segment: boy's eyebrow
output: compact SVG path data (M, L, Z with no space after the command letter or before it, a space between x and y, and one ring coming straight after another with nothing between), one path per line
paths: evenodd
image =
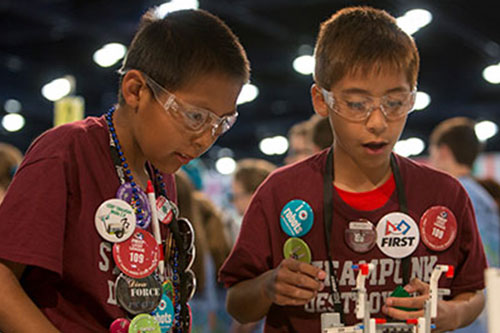
M351 94L357 94L372 95L370 92L370 91L364 89L358 88L349 88L341 91L342 93ZM408 89L402 86L399 86L385 91L384 95L389 93L402 92L408 92Z

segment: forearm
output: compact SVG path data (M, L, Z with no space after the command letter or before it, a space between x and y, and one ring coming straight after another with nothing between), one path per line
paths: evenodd
M476 292L466 292L459 294L449 301L449 302L453 304L456 312L456 317L458 320L458 328L464 327L472 323L479 315L483 309L485 304L485 299L483 291L478 291Z
M259 277L241 282L233 286L228 290L226 302L227 311L238 321L241 323L247 323L257 321L263 318L267 313L273 302L265 295L265 288L264 284L267 279L271 278L273 271L269 271L259 276Z
M12 271L4 264L0 262L0 295L2 295L0 303L0 331L5 333L14 332L45 332L49 333L58 331L36 306L24 291L18 280Z

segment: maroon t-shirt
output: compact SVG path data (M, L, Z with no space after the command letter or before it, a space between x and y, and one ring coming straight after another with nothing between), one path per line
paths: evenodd
M112 244L101 238L94 227L94 215L99 205L104 201L115 197L120 183L110 154L108 129L104 117L96 118L90 117L84 120L61 126L44 133L32 144L18 170L0 207L0 258L28 265L20 282L27 294L57 328L64 332L107 332L112 321L119 317L126 317L125 311L117 305L114 289L114 283L117 276L112 257ZM167 185L167 193L171 199L176 197L173 176L169 175L164 178Z
M220 271L220 279L229 287L239 282L256 277L265 272L278 266L283 259L283 245L289 237L280 227L280 213L285 204L294 199L300 199L308 202L314 213L314 222L310 231L302 238L311 249L313 264L330 274L324 236L325 229L323 221L323 174L327 149L299 163L278 169L261 185L255 194L243 220L240 233L234 248ZM437 264L454 265L456 270L454 279L440 278L439 287L451 289L451 298L460 292L484 289L483 274L486 262L471 203L465 191L455 178L402 157L396 156L408 204L408 213L418 225L422 214L430 207L439 205L448 207L456 216L458 228L456 238L449 248L441 252L431 251L421 240L411 257L410 270L411 276L429 282L433 267ZM371 317L384 317L381 311L385 299L402 281L401 259L388 258L377 246L365 254L354 252L345 243L344 234L349 222L363 217L375 224L388 213L400 211L396 190L385 205L372 211L359 211L349 206L333 191L334 212L331 235L331 246L333 265L336 272L341 299L347 326L359 322L355 317L355 295L351 292L355 286L357 273L350 266L362 262L372 262L377 265L366 281ZM268 312L265 326L266 332L320 332L320 313L333 311L330 280L327 276L325 289L305 306L280 306L273 304Z

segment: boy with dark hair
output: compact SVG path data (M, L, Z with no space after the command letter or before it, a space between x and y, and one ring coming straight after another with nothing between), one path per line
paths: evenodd
M176 193L172 173L207 150L237 120L236 101L242 86L249 78L249 64L244 51L237 38L220 19L202 10L175 11L160 19L152 9L144 17L130 47L121 72L119 104L100 117L92 117L47 131L32 144L12 183L0 208L0 232L3 236L0 246L0 330L4 332L104 332L121 330L128 324L131 330L159 330L159 326L149 314L153 296L161 295L161 284L155 276L163 270L154 271L162 257L156 244L169 235L175 239L173 243L168 242L165 259L167 274L159 278L170 280L173 290L171 302L176 311L159 315L173 326L175 332L187 331L187 260L185 235L189 236L189 224L174 218L170 224L156 228L153 209L144 193L148 181L153 182L155 195L175 202ZM129 282L121 285L125 288L146 287L150 299L133 299L133 290L114 288L119 280ZM129 276L119 275L114 264ZM174 207L164 203L172 214ZM125 320L139 313L131 322ZM128 251L136 256L128 259ZM142 280L133 284L134 277ZM113 220L117 225L106 224ZM181 224L188 229L180 230Z
M319 115L330 118L334 140L332 148L318 153L303 161L275 171L256 192L244 217L238 241L220 273L220 278L228 288L227 309L240 322L254 321L266 316L266 332L320 332L320 313L336 311L345 325L355 325L355 301L351 293L356 284L353 264L367 262L375 264L375 269L367 279L369 311L373 317L387 316L397 320L421 317L425 300L429 297L430 275L435 264L455 265L456 273L454 280L440 280L440 286L451 290L451 295L438 303L438 313L435 323L439 332L467 325L478 315L484 305L484 297L480 290L484 288L483 273L486 263L471 204L467 194L454 178L392 153L392 149L399 138L414 102L419 62L418 52L413 40L397 26L395 19L384 11L366 7L351 7L339 11L321 25L315 52L315 83L311 89L313 107ZM406 291L418 296L402 298L388 297L392 291L403 286ZM415 309L406 312L398 307Z

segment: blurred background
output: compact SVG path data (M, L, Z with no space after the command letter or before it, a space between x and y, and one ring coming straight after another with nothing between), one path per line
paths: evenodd
M384 9L396 17L403 28L414 36L422 57L417 110L411 114L398 151L407 156L422 156L427 154L427 138L433 127L442 120L457 115L467 116L483 122L479 133L487 141L486 152L500 151L500 139L495 135L500 113L500 30L497 26L497 12L488 6L489 2L458 0L424 1L383 0L371 1L309 0L174 0L167 2L148 0L121 1L115 0L0 0L0 28L5 32L0 35L0 97L1 117L0 141L11 143L24 151L36 136L58 123L77 118L82 110L85 115L101 115L116 101L117 77L116 70L144 11L151 6L159 6L165 12L176 8L197 7L211 11L226 21L239 37L247 52L252 65L252 79L240 97L240 117L235 127L218 141L215 147L202 158L210 169L221 156L237 159L245 157L265 158L276 164L282 164L288 148L286 134L293 124L309 118L313 113L309 92L312 81L312 53L319 24L336 10L347 5L365 4ZM66 95L77 97L58 103L53 102Z

